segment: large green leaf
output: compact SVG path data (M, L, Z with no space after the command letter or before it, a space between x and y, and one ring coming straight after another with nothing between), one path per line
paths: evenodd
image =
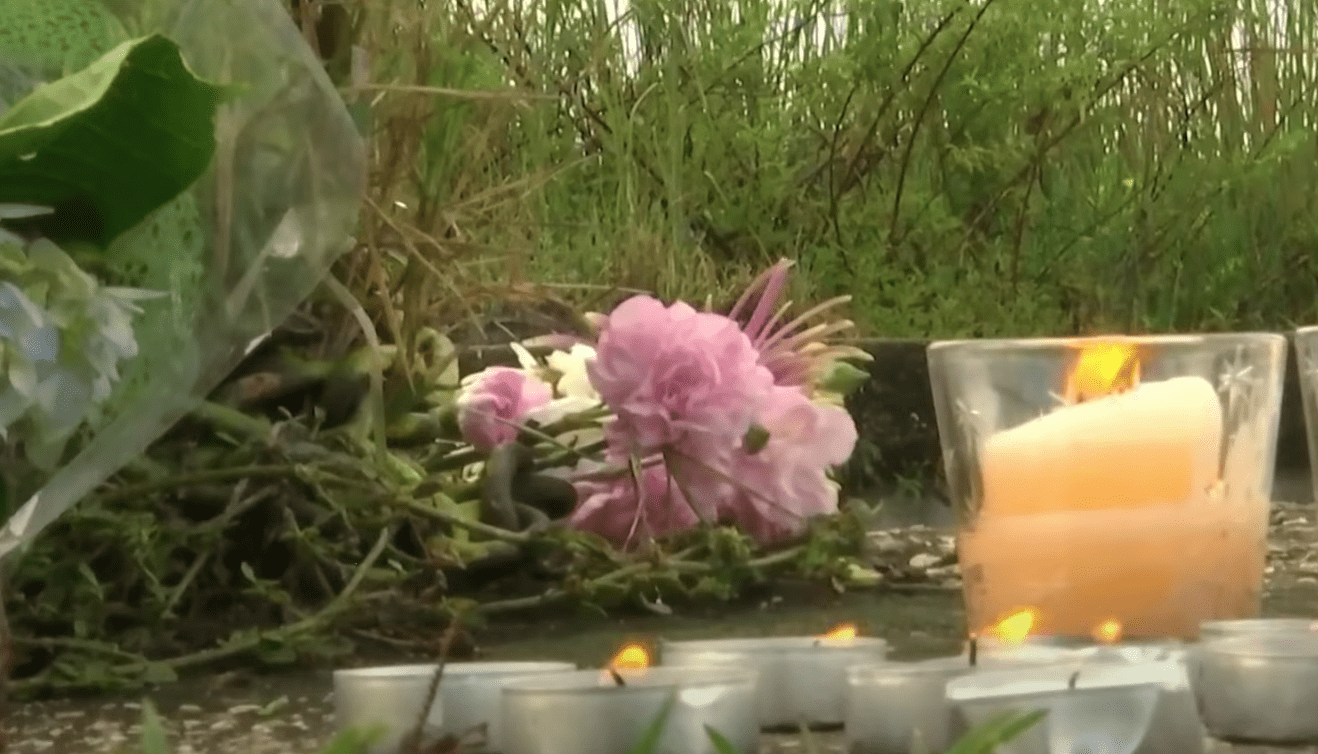
M214 118L222 89L193 76L174 41L154 35L124 42L81 71L41 86L0 116L0 201L55 207L54 228L42 227L53 236L91 241L102 248L190 186L207 167L215 149Z

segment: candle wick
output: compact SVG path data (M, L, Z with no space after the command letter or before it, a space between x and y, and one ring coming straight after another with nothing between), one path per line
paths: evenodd
M618 671L614 667L609 667L608 671L617 686L624 687L627 685L624 679Z
M1079 669L1070 676L1068 683L1068 689L1076 689L1077 684L1080 673Z
M977 660L978 644L976 635L971 635L969 641L968 654L969 666L973 668L977 666Z

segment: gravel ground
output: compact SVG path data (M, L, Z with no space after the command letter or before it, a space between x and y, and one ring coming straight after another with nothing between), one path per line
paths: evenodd
M335 732L328 671L252 678L233 674L183 681L151 695L170 726L176 754L315 754ZM142 705L132 701L95 699L66 699L15 705L7 725L11 754L135 754ZM1274 616L1310 611L1318 594L1318 531L1312 506L1278 504L1273 515L1265 612ZM949 536L921 526L872 535L872 562L888 583L922 583L953 594L959 583ZM765 736L763 754L796 754L805 750L797 736ZM1280 750L1213 743L1210 754L1279 754ZM841 733L822 733L815 736L821 750L831 753L843 751ZM1318 754L1318 747L1288 750ZM955 600L948 596L949 612ZM497 646L489 656L498 657Z

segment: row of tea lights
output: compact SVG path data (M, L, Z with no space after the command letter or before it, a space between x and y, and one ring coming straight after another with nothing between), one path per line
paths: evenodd
M1318 743L1318 622L1306 619L1255 619L1204 623L1197 643L1120 641L1118 624L1099 626L1092 642L1029 635L1032 614L1025 610L1000 623L993 635L971 640L961 655L914 662L887 661L887 643L845 626L822 636L661 642L661 665L651 667L646 649L630 644L603 670L581 670L566 662L467 662L446 664L435 702L424 718L423 733L431 739L451 734L503 754L627 754L664 709L668 711L654 754L716 754L709 728L745 754L758 752L761 729L844 725L851 754L908 754L914 749L942 752L967 730L1005 712L1046 711L1045 720L999 751L1003 754L1156 754L1203 754L1206 734L1227 741L1280 744ZM339 670L334 677L336 713L340 727L376 728L379 733L371 754L395 754L418 722L436 668L433 664Z

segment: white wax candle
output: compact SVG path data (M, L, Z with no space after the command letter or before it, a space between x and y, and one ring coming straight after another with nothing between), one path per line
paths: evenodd
M850 666L885 659L888 644L880 638L859 636L854 638L784 637L682 641L666 641L661 644L662 665L739 665L756 669L759 675L759 712L761 725L766 728L790 727L794 729L802 725L831 725L843 723L845 712L847 680L846 671Z
M743 754L757 754L759 740L755 706L756 675L752 670L723 667L660 667L616 670L626 683L620 687L607 671L589 670L520 678L503 683L503 732L506 754L629 754L671 698L672 706L653 753L658 754L717 754L705 727L715 729Z
M853 754L909 754L919 738L921 750L935 752L946 751L967 729L945 696L947 684L953 679L987 670L1065 663L1072 666L1078 657L1075 649L1030 642L1011 644L980 639L977 644L975 665L971 665L969 653L914 662L880 662L849 667L845 724L847 750Z
M481 725L485 725L485 750L501 752L505 749L502 734L502 687L504 683L515 679L548 673L559 673L576 671L576 665L566 662L460 662L445 664L440 690L440 696L443 709L443 733L460 736Z
M1212 385L1198 376L1141 384L1132 390L1057 409L1041 417L988 437L979 450L983 501L975 522L960 535L959 547L973 626L979 630L1022 606L1038 610L1040 632L1084 635L1107 619L1117 618L1130 634L1191 635L1204 615L1229 614L1256 599L1262 564L1260 529L1266 527L1267 501L1224 495L1218 484L1223 427L1221 403Z

